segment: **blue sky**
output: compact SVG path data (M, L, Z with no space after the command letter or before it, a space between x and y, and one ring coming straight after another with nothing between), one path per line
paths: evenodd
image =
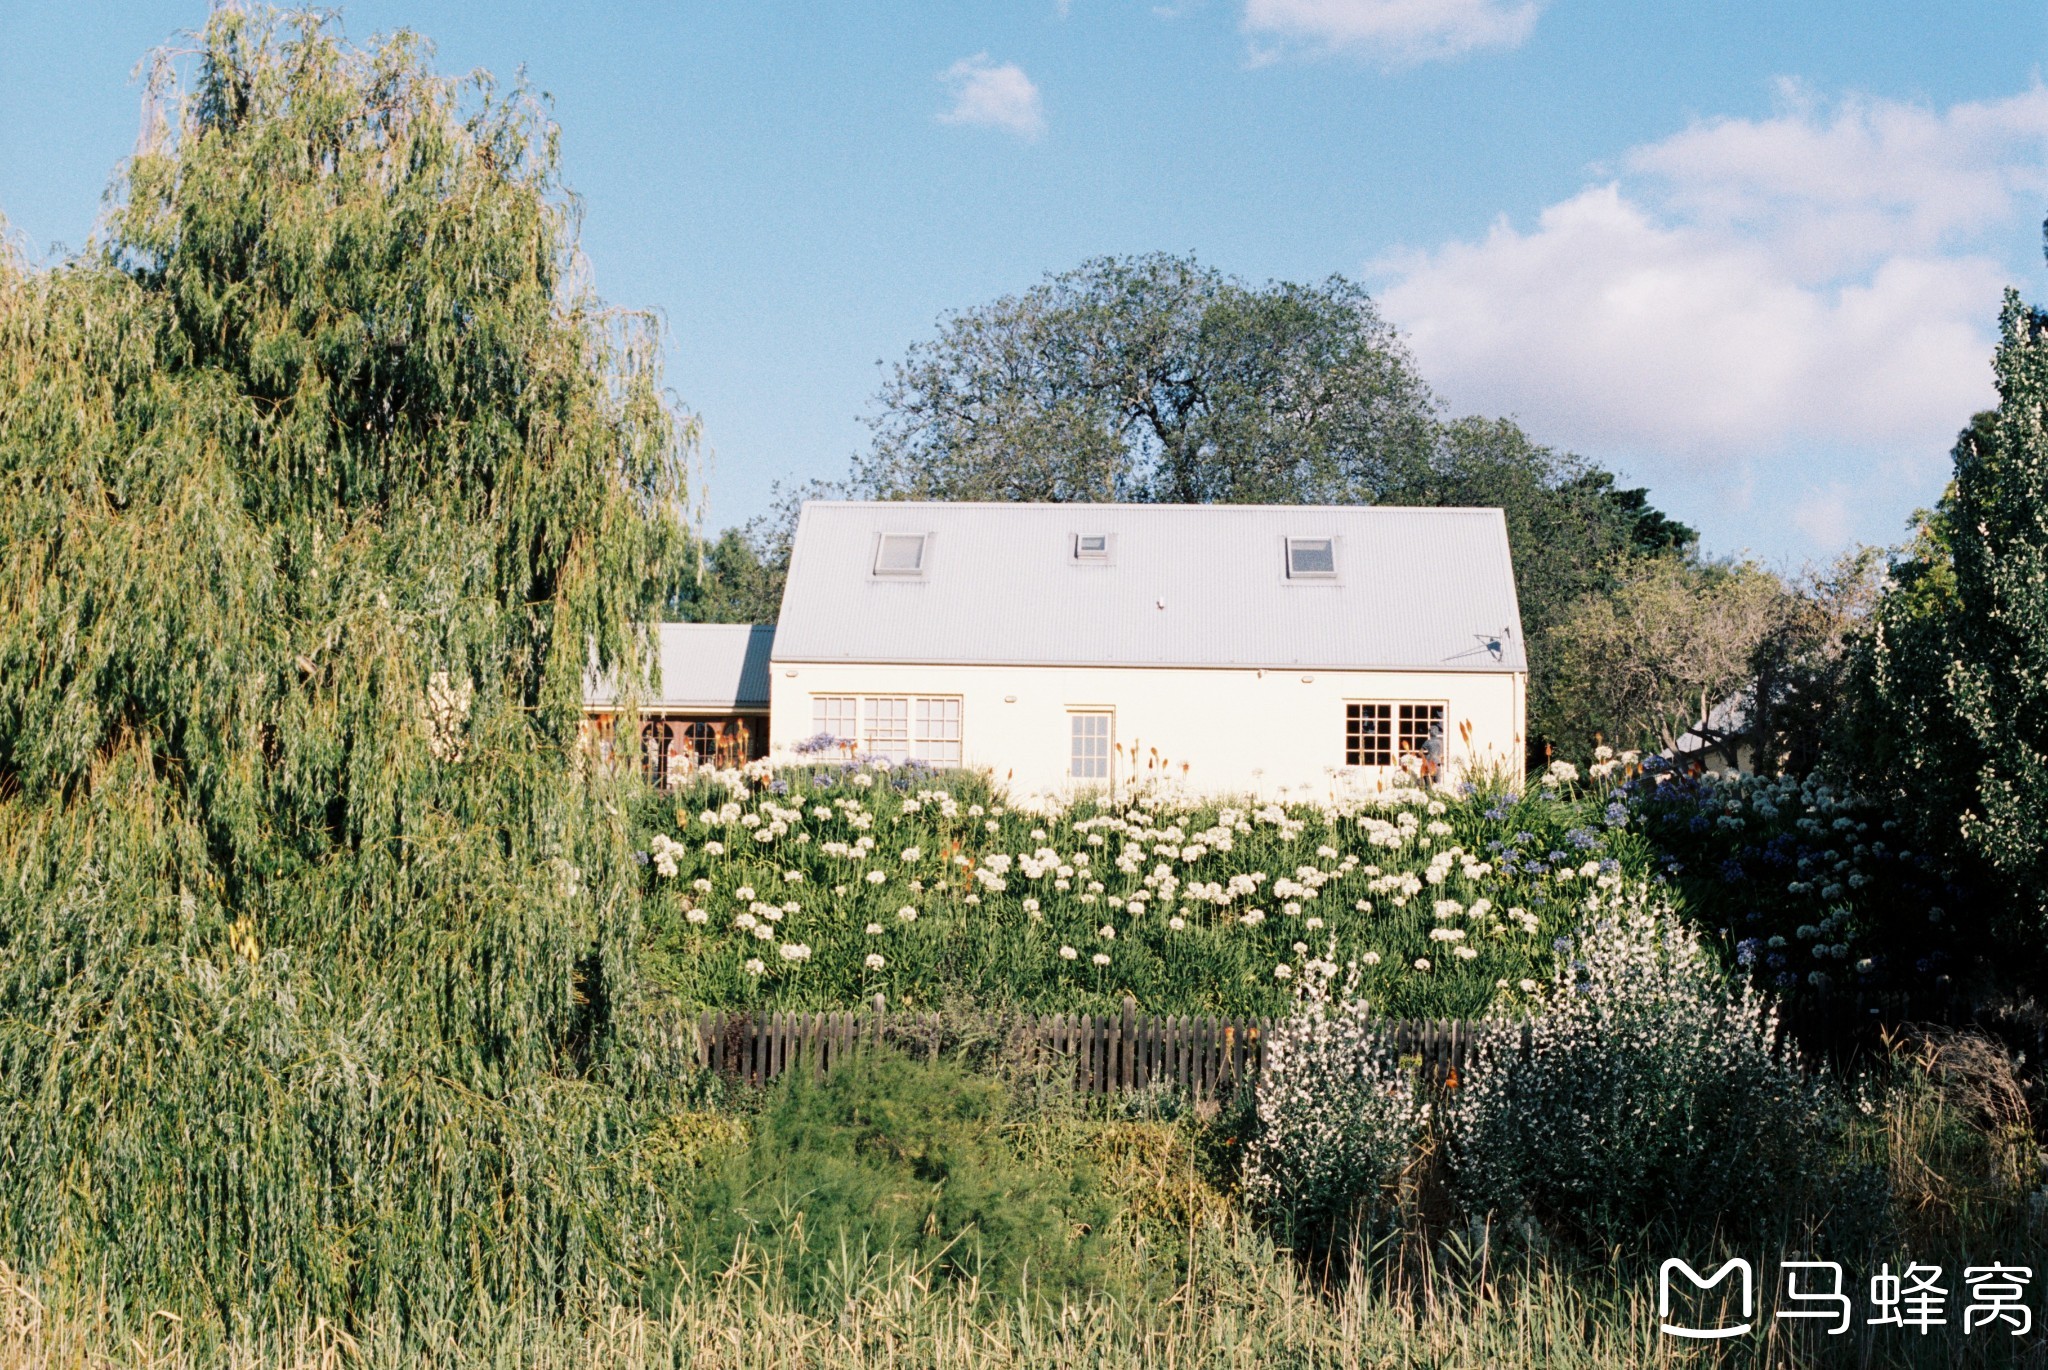
M411 26L435 40L444 69L526 70L564 127L565 176L585 201L584 246L603 296L665 315L671 385L704 422L710 524L736 523L765 508L775 480L842 473L880 375L943 312L985 301L1096 254L1180 250L1253 281L1347 275L1367 282L1451 412L1513 413L1539 438L1616 466L1726 553L1747 549L1787 567L1860 541L1894 542L1911 510L1938 495L1954 431L1991 397L1988 362L2001 286L2047 297L2039 243L2048 201L2048 7L2033 3L1594 3L1590 0L1202 0L1165 5L1049 0L969 5L577 5L378 0L342 9L352 36ZM0 3L0 213L37 256L87 238L111 169L133 147L140 98L130 73L146 50L205 19L195 3Z

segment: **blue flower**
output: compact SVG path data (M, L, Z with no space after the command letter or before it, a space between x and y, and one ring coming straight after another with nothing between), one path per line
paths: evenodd
M1761 943L1761 939L1752 937L1744 939L1737 944L1736 951L1736 958L1739 965L1746 966L1754 965L1757 951Z
M1612 802L1605 808L1605 819L1609 827L1622 828L1628 826L1629 816L1626 809L1620 802Z
M1561 953L1570 950L1572 946L1572 940L1568 937L1561 936L1553 940L1553 950Z

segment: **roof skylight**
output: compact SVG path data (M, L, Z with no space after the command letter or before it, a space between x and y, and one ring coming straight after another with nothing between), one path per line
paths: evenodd
M1286 545L1286 566L1288 578L1292 580L1334 580L1337 574L1334 551L1334 540L1330 538L1289 538Z
M873 575L886 577L915 578L924 576L929 534L916 534L885 533L879 536L873 566Z
M1105 533L1083 534L1074 535L1072 546L1072 558L1078 562L1107 562L1110 558L1111 538Z

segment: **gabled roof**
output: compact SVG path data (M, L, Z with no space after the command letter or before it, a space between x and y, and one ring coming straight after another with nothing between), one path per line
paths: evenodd
M767 709L769 702L769 661L776 630L772 625L663 623L658 625L660 676L657 686L639 701L641 710L654 713L665 709L718 710ZM618 703L612 681L592 681L586 690L586 707L602 709Z
M773 653L775 662L878 662L1525 671L1526 662L1504 517L1498 509L1380 507L859 502L809 502L801 510ZM1289 576L1288 539L1333 540L1335 577ZM900 538L926 537L920 560ZM1080 537L1091 538L1086 559L1075 555Z

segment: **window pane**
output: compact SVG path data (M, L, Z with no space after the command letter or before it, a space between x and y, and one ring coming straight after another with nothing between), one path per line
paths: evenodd
M1432 768L1440 768L1444 759L1444 706L1440 704L1403 705L1399 709L1399 749L1403 758L1413 757L1429 763Z
M1071 714L1070 774L1074 779L1107 781L1110 777L1111 729L1111 715L1103 713Z
M1352 766L1389 766L1394 763L1392 705L1353 703L1346 706L1345 764Z
M1290 576L1298 577L1313 576L1335 576L1334 543L1329 539L1294 539L1288 545Z
M858 699L853 697L815 696L814 701L814 729L816 733L827 735L842 743L857 745L859 736L858 717Z
M895 760L908 760L910 733L910 701L906 698L871 698L864 700L866 727L863 747L869 753Z
M961 701L956 698L919 698L915 702L914 756L936 766L958 766L961 762Z
M877 574L916 574L921 571L925 540L923 535L886 534L881 537L876 559L875 570Z

